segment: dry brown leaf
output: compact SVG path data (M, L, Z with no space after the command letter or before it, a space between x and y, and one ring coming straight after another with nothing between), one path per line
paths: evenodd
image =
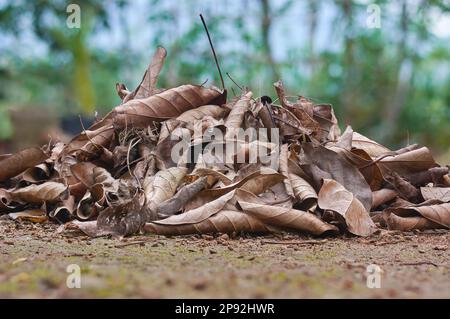
M318 200L318 204L321 209L333 211L341 215L345 220L349 232L356 235L363 236L368 236L372 234L376 231L376 227L369 215L368 212L357 198L340 184L333 180L325 179L319 193Z
M416 229L421 230L433 229L446 228L436 223L421 216L400 217L394 214L387 212L383 212L383 218L387 225L390 230L411 231Z
M424 171L437 166L428 148L424 147L393 156L385 157L379 161L380 168L385 172L393 171L397 173L401 176L406 178L413 173Z
M183 206L193 197L199 192L205 188L207 184L207 177L201 177L193 182L184 186L172 197L157 205L156 210L156 214L158 218L165 218L174 214L182 210Z
M291 181L289 177L288 163L289 155L289 151L288 146L287 144L283 144L280 149L279 168L280 173L284 176L286 177L283 181L287 194L292 198L294 198L294 194L293 187L291 184Z
M202 206L197 208L178 215L174 215L164 219L153 222L160 225L170 225L193 224L198 223L212 216L221 210L222 210L225 205L234 195L234 191L232 191L214 200L209 202Z
M387 153L391 152L391 150L376 142L368 138L357 132L353 132L352 141L352 147L363 150L373 158L375 158L384 154Z
M0 183L23 172L27 169L35 166L43 162L47 159L47 155L39 148L29 148L9 156L0 161Z
M368 212L372 205L372 192L370 187L358 168L353 165L341 154L337 153L322 146L314 147L311 143L307 143L302 146L308 161L316 166L306 165L301 165L302 168L307 174L306 170L309 169L309 173L314 180L316 185L313 185L317 191L320 187L320 183L322 179L332 179L346 187L363 205Z
M31 168L29 168L24 172L22 176L23 180L32 183L37 183L45 181L49 179L51 174L48 165L45 163L43 163Z
M168 199L174 195L179 185L183 179L187 172L186 168L177 167L173 167L163 171L160 171L152 178L149 177L144 180L144 185L143 185L148 207L154 211L157 205L163 202Z
M243 232L254 233L267 233L271 232L271 229L257 219L247 214L232 210L222 210L213 216L198 223L194 224L170 225L165 225L153 223L146 223L143 228L145 232L160 235L179 235L194 234L223 233Z
M372 208L375 208L392 200L397 196L397 192L396 191L391 189L383 188L372 193L373 198L372 203Z
M176 117L189 110L200 106L209 104L221 96L221 92L215 88L209 89L204 87L191 85L183 85L178 87L167 90L144 99L134 99L118 106L110 113L115 125L122 128L126 126L141 127L145 127L155 121L162 121Z
M39 185L32 185L22 188L17 189L9 192L11 199L18 202L24 203L41 204L45 202L48 203L56 203L66 197L68 193L68 188L63 184L55 182L46 182Z
M202 121L205 117L209 116L216 119L223 117L225 113L225 108L215 105L203 105L191 110L185 112L176 118L176 122L177 121L193 124L196 121Z
M242 201L238 201L241 208L247 213L255 217L265 223L270 225L287 228L309 233L315 235L321 235L325 233L337 233L338 229L334 226L324 222L314 215L310 213L294 209L251 203Z
M312 186L304 179L294 174L289 174L289 178L293 189L294 195L304 209L309 211L313 211L316 209L318 196L316 192Z
M420 189L422 196L425 200L429 200L434 199L439 200L442 202L450 202L450 187L421 187Z
M408 206L404 207L392 208L388 209L388 212L402 217L407 216L417 216L418 214L427 219L435 223L450 229L450 203L443 203L441 204L428 205L420 206Z
M234 130L242 127L242 121L243 123L245 112L249 111L249 107L252 96L252 92L248 92L242 96L235 104L232 108L224 124L227 129L226 136L225 134L225 139L233 138Z

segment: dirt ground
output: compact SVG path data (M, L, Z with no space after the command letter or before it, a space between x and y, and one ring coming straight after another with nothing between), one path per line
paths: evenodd
M286 234L281 237L272 236L239 236L230 239L227 235L217 236L191 236L183 237L137 236L123 240L104 238L91 239L84 236L71 236L55 234L57 226L50 223L41 225L0 219L0 298L105 298L114 297L137 298L370 298L450 298L450 260L449 255L450 233L446 231L431 231L423 233L402 233L383 231L369 238L344 237L323 239L317 239ZM381 288L368 288L366 266L376 263L381 269ZM81 288L68 288L66 282L68 274L67 266L75 263L81 268Z

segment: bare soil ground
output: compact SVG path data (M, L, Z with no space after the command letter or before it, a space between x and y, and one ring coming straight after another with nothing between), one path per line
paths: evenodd
M137 236L123 240L103 238L90 239L84 236L71 237L54 234L57 226L50 224L39 225L0 219L0 298L106 298L110 297L165 298L357 298L450 298L450 260L449 255L450 233L446 231L432 231L423 233L400 233L384 231L370 238L330 238L323 240L286 234L282 237L268 236L239 236L233 239L226 236L191 236L183 237ZM381 288L368 288L366 284L366 267L370 264L376 264L381 267ZM67 268L69 264L78 264L81 269L81 288L66 288Z

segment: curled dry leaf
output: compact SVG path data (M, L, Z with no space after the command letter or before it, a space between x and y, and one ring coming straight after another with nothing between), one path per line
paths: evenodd
M223 233L243 232L252 233L267 233L271 232L271 229L259 220L247 214L232 210L223 210L209 218L194 224L168 225L154 223L146 223L143 228L145 232L160 235L179 235L194 234Z
M155 214L157 214L158 218L165 218L169 216L173 215L181 210L186 203L199 192L205 188L207 184L207 177L201 177L189 185L188 184L183 187L172 197L157 205Z
M151 210L155 210L157 205L163 202L168 199L174 195L179 185L187 172L186 168L177 167L173 167L163 171L159 171L153 178L148 178L144 181L144 185L143 185L146 198L147 205Z
M319 193L318 200L318 204L321 209L333 211L341 215L345 220L349 232L359 236L368 236L372 234L376 231L376 227L370 217L368 212L357 198L340 184L333 180L325 179Z
M27 169L35 166L43 162L47 159L47 155L39 148L29 148L9 156L0 161L0 183L23 172Z
M36 166L35 167L29 168L24 172L22 176L23 180L32 183L37 183L45 181L49 179L50 177L50 170L47 164L43 163Z
M41 204L45 202L48 203L56 203L66 197L67 197L68 190L66 186L63 184L55 182L48 182L38 185L32 185L9 192L10 196L13 201L24 203Z
M438 204L422 206L410 206L394 208L388 209L388 212L400 216L421 216L429 220L446 228L450 228L450 203L441 203L443 204Z
M270 225L292 229L309 233L315 235L321 235L325 233L338 233L338 229L334 226L327 223L310 213L298 210L281 207L275 207L267 205L258 204L241 201L238 202L243 211L257 218L263 222Z
M154 223L164 225L170 225L191 224L198 223L210 217L218 212L223 209L226 204L234 195L234 191L232 191L214 200L209 202L202 206L197 208L178 215L174 215L159 221L154 221Z
M372 193L373 197L372 204L372 208L375 208L392 200L397 196L397 192L396 191L391 189L383 188Z
M390 230L409 231L416 230L422 230L444 228L443 226L421 216L400 217L394 214L387 212L383 212L383 218L385 222Z
M289 178L293 189L294 195L304 209L309 211L313 211L316 209L318 196L316 192L312 186L304 179L294 174L289 174Z
M248 92L241 97L235 104L232 108L224 124L227 129L227 134L226 132L225 139L233 138L234 130L242 127L242 121L243 123L245 113L249 110L250 101L252 97L252 92Z

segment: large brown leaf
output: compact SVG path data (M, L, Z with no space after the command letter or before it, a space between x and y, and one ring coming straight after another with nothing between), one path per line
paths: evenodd
M363 205L368 212L372 205L372 192L370 187L361 172L342 155L326 148L322 146L315 147L310 143L305 143L303 147L307 160L316 166L320 170L312 170L310 173L315 180L317 184L322 178L332 179L342 185L355 196ZM309 166L301 165L304 170ZM316 191L319 186L320 185L316 185ZM322 172L328 173L324 175Z
M144 99L135 99L118 106L112 111L111 116L114 120L114 124L123 128L127 125L135 127L145 127L154 121L163 121L167 119L174 118L191 109L204 105L210 104L213 100L218 98L222 94L219 90L211 88L211 89L200 86L188 85L184 85L167 90Z
M223 209L226 204L234 195L234 191L232 191L202 206L197 208L178 215L174 215L162 220L154 221L154 223L164 225L172 225L191 224L198 223L212 216L218 212Z
M266 225L259 220L247 214L241 212L230 210L222 210L213 216L198 223L194 224L170 225L151 223L146 223L143 228L145 232L162 235L184 235L189 234L226 233L238 232L261 233L267 233L271 231Z
M63 184L55 182L46 182L39 185L32 185L22 188L20 188L10 192L11 200L24 203L41 204L45 202L50 203L56 203L62 199L67 196L67 187Z
M9 156L0 161L0 182L2 182L21 173L27 169L35 166L43 162L47 159L47 155L39 148L29 148Z
M429 149L425 147L420 148L397 155L391 156L386 157L379 161L380 168L383 170L383 173L391 171L397 172L400 176L408 178L411 174L427 170L433 167L436 167L437 165L433 158Z
M417 216L401 217L389 212L383 212L383 218L387 225L390 230L411 231L415 229L422 230L443 228L445 227L421 216Z
M281 207L276 207L242 201L238 201L241 208L247 213L257 218L266 224L306 232L315 235L321 235L327 232L333 233L337 233L338 229L334 226L324 222L314 215L310 213L298 210Z
M376 227L369 215L367 211L359 200L355 196L336 181L325 179L319 193L318 204L321 209L333 211L341 215L345 220L349 232L356 235L363 236L368 236L372 234L376 231Z
M450 229L450 203L443 203L441 204L428 205L420 206L410 206L394 208L388 209L389 212L400 216L415 216L420 215L425 218L435 223L443 226Z

